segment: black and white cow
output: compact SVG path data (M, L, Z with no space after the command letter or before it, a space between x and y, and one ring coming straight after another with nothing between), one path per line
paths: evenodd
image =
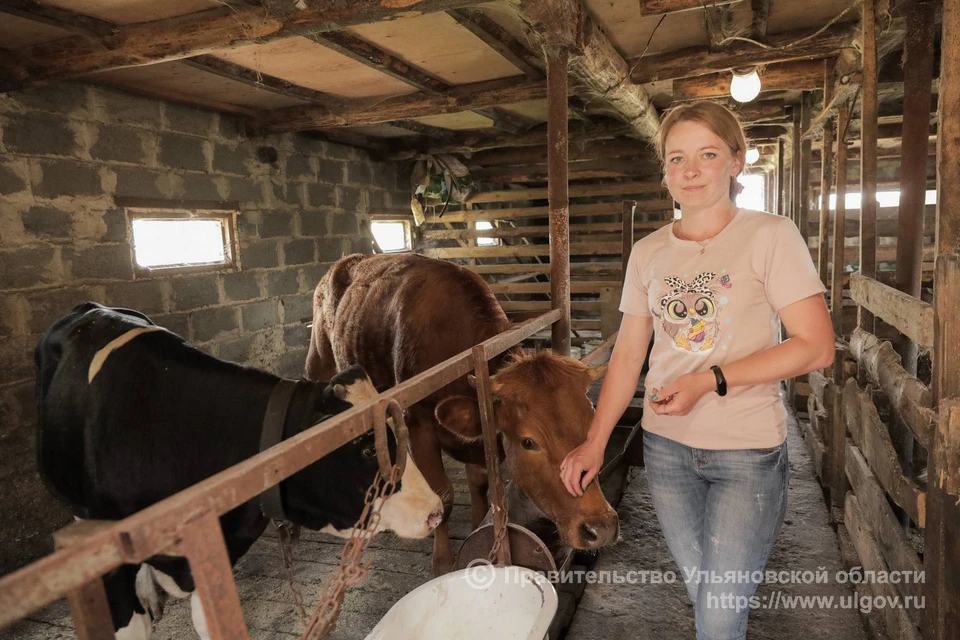
M157 326L139 312L84 303L50 327L36 347L38 424L37 439L39 470L48 488L72 507L77 518L120 520L258 453L265 409L279 378L265 372L216 359L185 343L181 337ZM366 491L378 470L373 435L368 432L280 483L281 502L288 520L312 529L336 533L349 531L362 513ZM104 577L118 639L148 638L161 609L155 585L174 596L187 597L195 588L185 559L158 555L142 566L124 565ZM351 367L327 383L297 382L283 424L282 438L290 438L326 418L377 395L363 368ZM409 456L398 490L383 503L381 526L403 537L425 537L442 518L442 504ZM231 562L235 563L264 531L269 521L256 498L220 517ZM193 623L202 639L207 637L202 608L195 593L192 598Z

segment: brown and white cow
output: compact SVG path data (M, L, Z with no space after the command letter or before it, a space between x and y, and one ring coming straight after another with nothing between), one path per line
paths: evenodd
M478 275L454 264L413 254L355 255L340 259L323 278L315 291L311 343L306 362L306 376L312 380L324 379L347 362L363 366L377 387L396 385L509 328L509 321L490 289ZM618 516L605 499L597 483L593 483L581 498L574 498L563 488L558 467L566 455L583 441L595 411L585 392L600 373L575 360L544 351L526 355L518 348L491 362L496 419L508 471L519 489L557 526L563 543L578 549L596 549L619 539ZM407 412L412 455L432 488L444 501L444 521L435 531L433 568L436 575L450 571L454 559L446 522L453 505L453 485L444 472L441 451L466 464L474 528L482 521L488 510L486 473L476 392L464 376L411 407Z

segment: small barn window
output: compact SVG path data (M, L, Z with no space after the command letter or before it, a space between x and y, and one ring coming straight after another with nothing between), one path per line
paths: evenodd
M477 246L496 246L500 244L500 238L477 237ZM479 231L489 230L493 230L494 228L493 224L488 221L477 221L475 224L475 229Z
M878 206L882 208L887 207L898 207L900 200L900 190L892 190L890 191L877 191L876 196ZM847 192L845 199L845 206L847 210L858 210L861 206L861 192ZM933 189L928 189L925 193L925 205L932 205L937 203L937 192ZM829 198L830 210L836 210L836 193L831 193ZM818 197L818 209L822 200Z
M186 211L149 209L151 210L131 210L130 215L135 264L141 270L148 271L164 269L233 266L235 262L234 240L235 236L235 218L233 212L221 211Z
M371 222L371 230L376 241L381 250L385 252L394 252L409 251L411 248L411 241L410 222L407 220L375 220Z
M743 187L743 191L737 196L736 202L737 206L747 209L761 211L766 211L766 191L765 176L762 174L741 174L737 179Z

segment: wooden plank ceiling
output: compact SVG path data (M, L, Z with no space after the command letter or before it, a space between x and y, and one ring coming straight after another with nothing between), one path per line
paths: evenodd
M758 99L742 108L744 120L766 123L765 135L785 133L791 105L799 104L800 89L819 89L821 60L848 53L857 32L859 13L845 0L722 0L704 3L674 0L559 0L546 9L534 0L502 0L492 3L451 0L413 0L403 3L368 0L333 5L319 0L306 0L307 10L296 9L294 0L3 0L0 11L0 77L3 90L73 78L250 116L251 130L280 131L296 128L349 132L353 140L388 149L391 145L426 151L458 146L462 149L508 147L543 133L546 114L543 44L573 46L575 56L602 56L571 68L571 133L589 138L591 130L634 136L648 142L656 128L656 112L626 113L623 104L651 104L660 111L679 99L723 99L731 67L752 62L770 63L763 73L772 80ZM631 77L605 87L597 69L618 68ZM558 8L573 17L556 20L549 12ZM603 99L617 91L616 101Z

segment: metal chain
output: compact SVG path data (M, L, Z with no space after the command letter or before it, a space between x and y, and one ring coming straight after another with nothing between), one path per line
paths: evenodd
M293 567L292 545L299 539L300 527L287 522L275 520L273 522L276 528L280 553L288 584L297 611L301 621L305 626L309 623L303 604L302 596L295 584L295 575Z
M346 589L362 582L366 577L371 564L372 558L363 563L363 557L373 537L380 520L380 510L386 499L392 494L399 478L399 468L395 465L389 481L383 482L378 475L367 491L364 509L361 516L344 546L339 567L326 583L306 630L299 640L321 640L334 631Z

